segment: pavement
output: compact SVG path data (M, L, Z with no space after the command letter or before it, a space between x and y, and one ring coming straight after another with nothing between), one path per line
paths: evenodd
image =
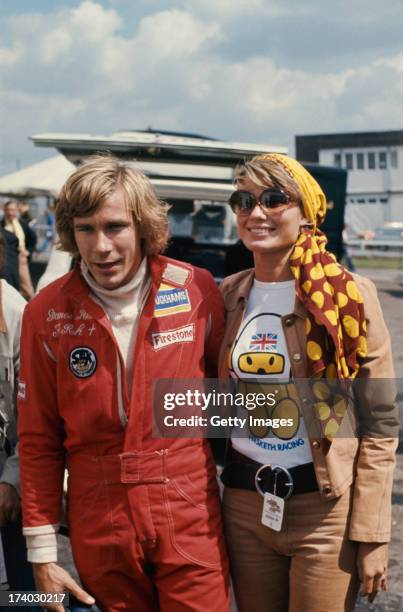
M401 428L400 437L400 444L397 455L397 465L395 475L392 501L393 505L392 518L392 538L389 549L389 559L388 592L380 593L373 604L369 604L366 599L359 599L354 612L403 612L403 574L402 570L403 532L403 436ZM358 273L371 279L377 287L384 316L392 341L392 348L397 380L398 380L401 422L403 423L402 413L403 393L403 270L385 270L359 269ZM59 535L59 557L63 565L70 571L75 572L68 539Z

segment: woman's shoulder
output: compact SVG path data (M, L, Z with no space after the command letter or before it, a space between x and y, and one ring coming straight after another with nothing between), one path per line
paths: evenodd
M237 291L246 283L253 277L254 273L254 268L244 270L228 276L224 278L219 287L221 292L224 296L232 292Z
M355 273L351 273L351 274L356 285L362 296L364 303L369 299L372 299L377 296L377 289L373 281L366 277L361 275L354 272Z

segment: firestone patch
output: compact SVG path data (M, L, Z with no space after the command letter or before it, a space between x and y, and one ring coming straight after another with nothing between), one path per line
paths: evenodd
M176 343L181 343L193 342L195 337L194 332L194 323L188 325L180 327L175 329L158 332L152 334L153 347L156 351Z

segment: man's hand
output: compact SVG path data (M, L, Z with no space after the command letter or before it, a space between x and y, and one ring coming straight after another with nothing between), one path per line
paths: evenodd
M52 562L46 563L33 563L32 566L37 590L48 593L62 593L67 590L74 595L78 600L86 604L91 605L95 603L95 599L80 587L70 575L70 574L57 564ZM64 606L60 604L47 604L46 609L59 612L64 610Z
M0 483L0 527L4 527L7 522L14 522L18 519L20 511L20 500L17 492L15 488L11 485L7 483Z
M360 594L362 596L367 596L369 602L373 602L379 590L387 591L387 581L386 574L388 562L388 544L372 543L364 543L360 542L358 547L357 562L359 578L362 584Z

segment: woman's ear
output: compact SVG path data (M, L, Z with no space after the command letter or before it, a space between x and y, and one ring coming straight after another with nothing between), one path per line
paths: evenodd
M312 229L314 225L312 221L311 221L305 217L302 217L300 221L300 229L302 230L306 229L307 230Z

